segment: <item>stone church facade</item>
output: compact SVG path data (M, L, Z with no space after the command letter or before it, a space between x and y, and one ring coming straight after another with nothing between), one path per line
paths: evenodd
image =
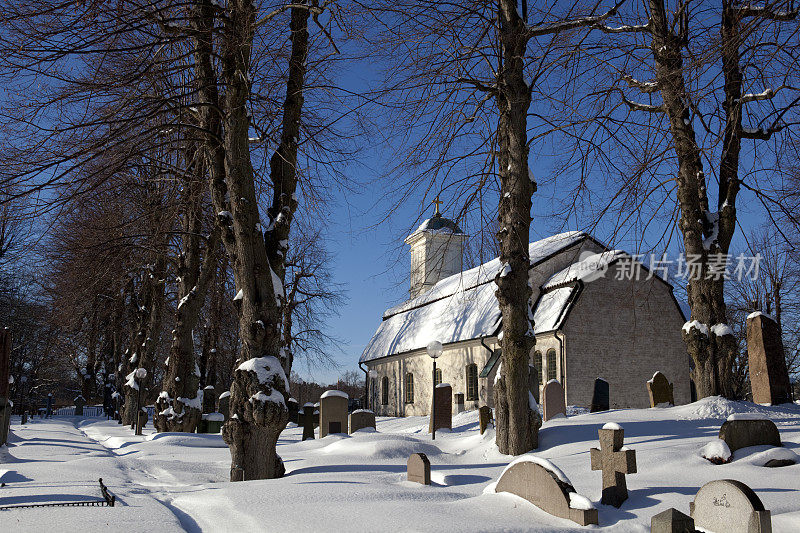
M566 232L531 243L529 276L533 292L536 344L530 355L531 387L537 399L543 383L556 378L564 385L567 404L590 407L594 381L599 376L610 383L610 408L649 407L645 383L659 370L673 383L676 404L690 401L690 360L680 334L685 319L670 285L622 250L611 250L585 232ZM377 415L392 416L428 415L434 382L452 385L454 411L461 408L456 401L462 399L464 410L493 404L492 386L499 367L501 319L494 292L494 278L503 269L497 259L467 271L461 269L463 243L466 237L456 224L437 213L405 240L411 247L411 299L386 311L377 332L368 344L358 363L370 370L368 402ZM438 339L445 349L437 361L437 376L432 375L432 360L426 352L427 344Z

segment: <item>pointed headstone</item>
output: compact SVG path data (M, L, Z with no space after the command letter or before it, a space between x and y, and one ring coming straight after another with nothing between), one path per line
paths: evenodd
M695 533L694 520L690 517L673 508L671 508L651 517L651 533Z
M764 314L757 312L747 316L747 343L749 372L752 392L753 402L765 405L774 405L791 402L791 388L780 331L776 321Z

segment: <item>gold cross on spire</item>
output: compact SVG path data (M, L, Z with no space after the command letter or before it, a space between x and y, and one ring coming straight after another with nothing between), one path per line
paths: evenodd
M439 195L437 195L437 196L433 203L436 205L435 210L435 215L433 216L440 216L440 210L439 208L442 203L443 205L443 202L439 200Z

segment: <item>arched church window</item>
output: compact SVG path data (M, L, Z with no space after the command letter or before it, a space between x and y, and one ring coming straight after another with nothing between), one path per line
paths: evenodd
M466 400L471 401L478 401L478 374L477 365L473 363L466 366Z
M414 403L414 377L412 373L407 373L405 380L405 403Z
M434 375L434 386L442 383L442 370L439 368L437 368Z
M543 368L542 353L538 350L534 352L533 359L533 366L534 366L537 378L541 383L544 379L543 371L542 373Z
M547 380L549 381L555 379L557 375L556 362L556 351L553 349L549 349L547 352Z
M388 405L389 391L389 379L386 375L382 378L381 395L381 405Z

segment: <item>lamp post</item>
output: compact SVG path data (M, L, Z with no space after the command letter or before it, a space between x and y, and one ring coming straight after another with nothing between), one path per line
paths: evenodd
M436 406L435 399L436 377L436 359L442 354L443 350L441 342L437 341L432 341L427 346L427 353L433 360L432 387L432 399L431 416L432 440L435 440L436 428Z

